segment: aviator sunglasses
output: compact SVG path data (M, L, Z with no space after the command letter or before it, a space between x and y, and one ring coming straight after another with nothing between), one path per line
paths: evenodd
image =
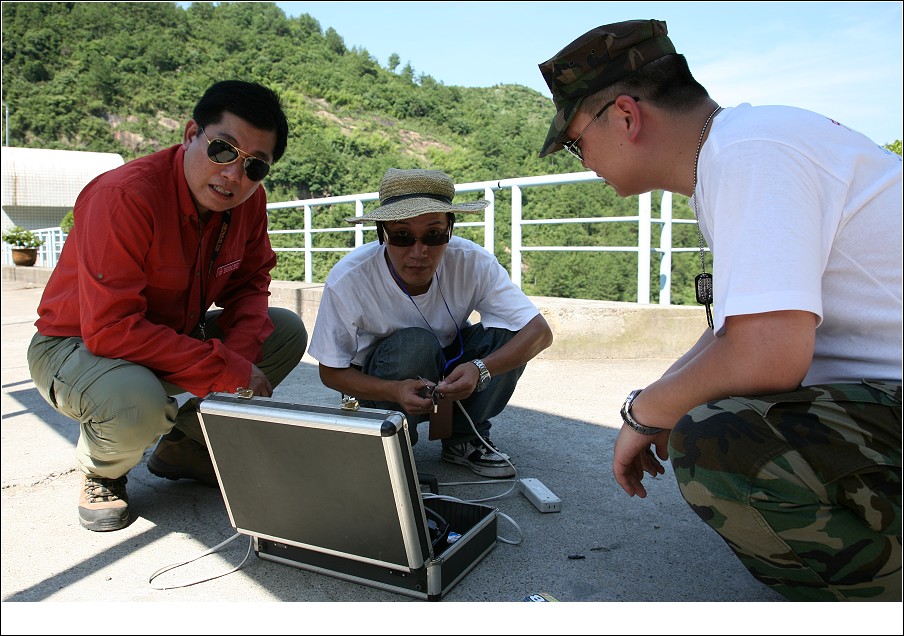
M231 164L241 157L245 157L242 163L246 176L253 181L262 181L268 173L271 166L270 164L239 149L223 139L217 138L211 139L203 128L199 126L208 143L207 155L211 162L218 164Z

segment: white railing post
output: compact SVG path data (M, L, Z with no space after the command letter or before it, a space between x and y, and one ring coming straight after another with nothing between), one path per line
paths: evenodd
M356 223L354 231L354 241L355 247L359 247L364 244L363 238L364 234L363 223ZM364 215L364 201L360 198L355 199L355 216L359 217Z
M662 196L660 213L661 221L660 250L661 254L660 267L660 288L659 305L670 305L670 299L672 258L672 234L673 230L672 219L672 193L668 191L663 191Z
M638 246L638 255L637 302L641 304L649 304L650 300L651 248L651 192L639 195Z
M522 261L522 192L520 187L512 184L511 240L511 279L520 289L522 285L522 277L521 273Z
M304 230L303 238L304 242L305 283L313 283L312 268L313 270L312 257L312 211L312 206L308 204L303 206Z
M491 203L485 208L484 219L485 223L484 228L484 244L487 250L491 253L495 253L494 234L495 236L495 192L489 186L484 189L484 198Z

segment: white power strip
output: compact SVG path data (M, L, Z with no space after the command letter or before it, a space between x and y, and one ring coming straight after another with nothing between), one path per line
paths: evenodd
M535 478L524 478L518 481L520 490L531 503L541 512L545 513L561 511L561 499L554 494L540 481Z

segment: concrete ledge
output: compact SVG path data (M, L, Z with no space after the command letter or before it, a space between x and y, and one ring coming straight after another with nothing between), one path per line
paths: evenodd
M650 305L620 302L543 297L531 297L549 324L554 334L554 344L539 356L551 359L635 359L662 358L677 359L693 346L707 325L702 307Z
M554 344L538 357L549 359L637 359L660 358L677 359L695 343L705 327L705 316L701 307L648 305L619 302L543 297L531 297L551 326L554 336ZM272 281L271 286L271 305L290 309L300 315L310 334L313 330L324 285L285 281ZM19 267L3 265L3 281L40 286L46 284L52 269L36 267Z
M52 268L35 267L20 267L13 265L4 265L2 267L2 282L13 282L27 285L42 286L48 281L52 272Z
M678 358L696 342L705 327L705 316L701 307L642 305L634 303L541 297L530 298L549 323L554 335L553 345L539 356L548 359L623 359ZM300 315L310 332L314 325L324 285L282 281L272 281L271 286L271 305L292 309ZM479 320L479 314L474 314L472 320Z

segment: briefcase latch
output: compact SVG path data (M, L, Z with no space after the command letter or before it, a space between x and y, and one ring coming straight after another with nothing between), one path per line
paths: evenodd
M355 397L342 394L340 408L344 410L356 411L360 408L359 401Z

